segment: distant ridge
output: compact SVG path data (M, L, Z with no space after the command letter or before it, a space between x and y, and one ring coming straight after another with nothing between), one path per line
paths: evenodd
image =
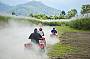
M4 11L5 12L11 13L14 12L18 15L30 16L28 15L33 14L40 14L53 15L58 15L62 12L61 11L47 6L41 2L39 1L31 1L27 3L14 6L12 6L12 7L2 3L0 3L0 12Z

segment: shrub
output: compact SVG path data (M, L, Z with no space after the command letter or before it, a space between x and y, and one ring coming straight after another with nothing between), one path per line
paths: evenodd
M64 22L43 22L44 25L55 26L59 26L66 25L68 23Z
M4 21L2 22L8 22L8 19L10 19L10 17L0 16L0 22Z
M69 21L69 26L73 28L85 30L90 30L90 18L82 18L80 19L74 20L70 22Z

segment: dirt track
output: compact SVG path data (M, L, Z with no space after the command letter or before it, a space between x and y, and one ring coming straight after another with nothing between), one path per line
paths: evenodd
M61 38L60 39L62 44L70 44L70 45L75 47L80 49L79 50L78 52L75 52L71 54L66 55L64 59L90 59L90 32L73 32L71 33L64 33L63 37Z

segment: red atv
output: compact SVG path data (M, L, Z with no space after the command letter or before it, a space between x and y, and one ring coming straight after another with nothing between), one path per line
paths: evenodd
M46 45L46 41L44 37L42 37L43 38L39 38L42 40L39 40L39 42L38 46L41 50L45 50ZM23 47L28 48L32 48L32 45L34 45L30 42L23 45L25 46Z

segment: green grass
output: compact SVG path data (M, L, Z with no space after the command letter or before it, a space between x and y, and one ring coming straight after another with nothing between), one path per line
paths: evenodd
M47 51L49 51L48 54L49 57L59 57L57 56L61 57L65 56L65 55L73 53L78 53L76 52L80 51L80 49L73 46L69 44L62 44L58 43L54 45L53 45L50 50ZM87 32L84 30L79 30L72 28L71 28L68 26L56 26L56 28L58 32L58 36L61 37L62 37L64 33L69 32ZM89 32L90 32L90 31L89 30Z
M8 22L8 19L10 19L10 17L2 16L0 16L0 22Z
M88 32L90 30L81 30L69 27L70 26L56 26L56 28L59 34L61 33L62 34L66 32L86 32L87 31Z
M61 44L58 43L54 45L53 44L52 49L50 49L48 53L49 57L58 57L58 56L62 57L67 54L72 53L78 51L78 49L69 45Z
M73 28L86 30L90 30L90 18L79 18L81 19L77 19L70 22L69 23L68 25Z

